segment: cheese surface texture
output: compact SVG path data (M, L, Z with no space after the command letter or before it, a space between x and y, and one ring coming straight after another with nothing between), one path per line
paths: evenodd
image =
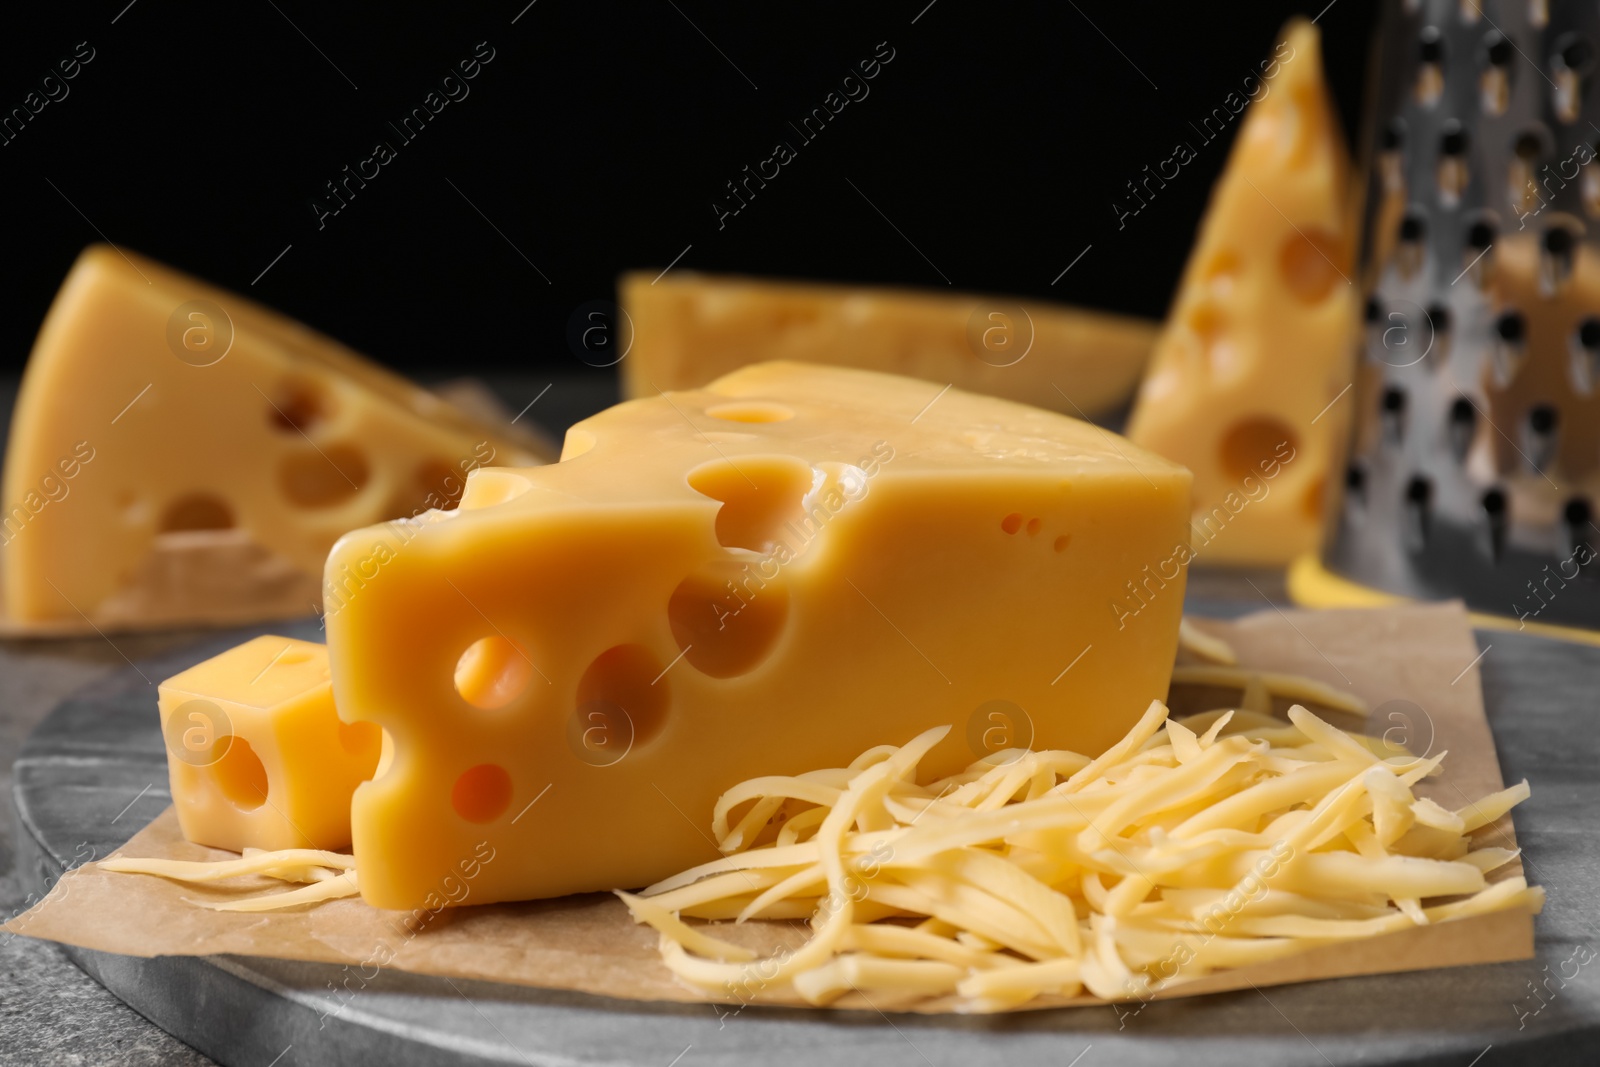
M472 881L470 903L643 885L717 853L700 828L718 795L746 776L838 765L868 747L941 724L955 727L925 765L948 773L993 750L1029 744L1100 752L1167 691L1184 593L1181 570L1131 612L1127 586L1187 545L1189 473L1089 424L1021 405L873 372L782 363L753 365L700 389L627 402L573 426L557 465L474 471L458 509L349 533L328 558L326 622L340 716L381 726L393 740L393 765L355 793L352 836L363 896L376 907L407 908L449 902L454 870L489 846L498 858Z
M618 282L621 299L632 328L632 345L620 366L627 395L637 397L696 386L755 362L789 360L849 366L909 376L1084 417L1116 408L1131 396L1153 346L1158 326L1143 319L1082 310L1041 301L785 282L676 273L655 279L643 273L626 275Z
M334 707L327 650L322 644L268 635L248 641L164 681L159 688L159 708L167 746L171 795L185 838L198 843L222 849L341 849L350 842L349 801L358 783L371 777L378 764L383 736L376 725L341 723Z
M1316 546L1329 473L1340 461L1351 396L1334 403L1351 384L1357 320L1348 205L1349 163L1323 78L1318 31L1309 22L1291 22L1263 81L1264 91L1248 108L1227 165L1215 189L1127 428L1133 442L1189 467L1195 475L1195 558L1208 563L1278 565Z
M301 615L313 611L326 552L346 529L447 504L461 489L468 469L490 463L537 463L522 439L486 425L288 318L149 261L108 247L91 247L80 257L49 310L24 375L6 453L0 540L6 622L11 629L104 629Z

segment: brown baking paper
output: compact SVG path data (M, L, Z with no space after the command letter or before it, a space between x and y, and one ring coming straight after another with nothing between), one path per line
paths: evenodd
M345 964L343 988L362 988L384 967L454 978L486 980L643 1000L700 1001L708 998L679 984L658 959L656 933L633 922L622 903L605 893L537 902L458 907L433 913L384 912L353 898L262 914L221 913L195 906L195 900L221 900L287 888L265 877L201 887L148 876L111 873L91 863L65 874L45 900L3 927L16 933L129 956L240 954ZM1476 659L1479 653L1463 608L1453 604L1336 612L1261 612L1233 623L1202 621L1201 626L1231 643L1247 667L1305 674L1360 695L1374 708L1365 730L1404 744L1420 755L1449 750L1443 773L1418 790L1450 809L1504 787L1482 701ZM1530 958L1534 953L1531 915L1507 912L1414 929L1360 942L1326 945L1274 963L1222 972L1162 990L1160 998L1272 984ZM185 842L170 808L129 841L116 855L197 860L231 859L232 854ZM753 922L739 927L720 925L717 934L770 952L800 944L807 931L797 922ZM1182 691L1172 695L1175 715L1228 704L1237 693ZM752 983L729 998L732 1003L799 1003ZM1516 848L1509 816L1478 833L1480 844ZM954 1005L950 998L892 1004L898 1010L946 1011ZM836 1007L888 1007L886 996L849 994ZM1034 1001L1029 1008L1100 1002L1082 997ZM1347 729L1361 728L1358 719L1322 710L1326 718ZM1522 872L1515 861L1491 875L1492 881Z

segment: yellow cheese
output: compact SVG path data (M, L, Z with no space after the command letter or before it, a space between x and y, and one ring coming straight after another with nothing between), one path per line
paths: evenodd
M1211 202L1129 422L1129 437L1142 446L1187 466L1195 473L1194 551L1197 559L1214 564L1282 564L1317 544L1327 478L1340 459L1352 397L1342 394L1350 386L1357 325L1347 195L1349 165L1323 78L1318 32L1309 22L1295 21L1286 29L1277 72L1248 111Z
M1157 325L1140 319L1066 307L1042 301L782 282L676 273L658 277L643 273L623 276L618 285L627 318L617 341L627 352L620 365L627 394L634 397L699 386L749 363L791 360L855 367L905 375L1084 417L1118 407L1130 398L1155 341Z
M24 376L6 450L1 526L5 619L10 630L102 629L308 614L314 606L322 564L334 540L347 529L444 505L460 492L467 470L487 463L537 463L524 438L486 425L299 324L241 298L110 247L92 247L81 256L51 307Z
M571 428L561 463L539 468L475 470L458 509L348 534L329 557L327 627L340 716L379 724L394 741L393 766L356 792L352 834L363 896L375 906L397 908L446 901L459 864L494 849L471 885L471 903L642 885L716 853L700 826L720 793L746 776L836 765L868 747L944 723L956 728L925 765L946 774L995 749L1031 744L1100 752L1165 691L1178 642L1188 513L1189 474L1083 421L913 380L861 371L783 363L754 365L697 390L623 403Z
M379 762L382 732L373 724L341 722L334 708L327 649L318 643L263 635L205 661L163 682L159 688L159 709L168 751L169 776L174 806L186 839L222 849L340 849L350 842L350 798L358 783L371 777Z

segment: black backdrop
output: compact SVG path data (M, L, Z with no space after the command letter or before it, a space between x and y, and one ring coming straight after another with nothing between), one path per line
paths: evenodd
M1206 145L1190 126L1242 88L1290 14L1321 15L1326 60L1348 133L1357 132L1376 0L1210 4L957 0L830 4L640 0L361 5L323 0L115 0L8 11L0 35L0 177L6 196L0 371L19 370L51 296L78 250L101 236L270 303L394 366L423 375L584 369L565 343L566 321L580 303L609 296L618 270L679 268L1027 294L1155 316L1163 312L1232 133ZM1167 158L1180 138L1199 152L1136 216L1116 217L1128 183ZM775 175L739 210L725 187L748 167ZM796 126L829 103L840 110L807 142ZM410 141L398 126L416 108L430 116ZM781 140L795 151L788 163L766 163ZM385 164L372 151L380 140L394 151ZM325 187L339 180L342 209Z

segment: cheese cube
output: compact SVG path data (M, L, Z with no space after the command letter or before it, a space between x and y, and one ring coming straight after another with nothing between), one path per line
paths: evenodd
M358 783L373 776L382 748L381 730L371 723L341 723L334 708L327 649L319 643L261 635L160 683L159 708L168 751L169 779L174 804L185 838L204 845L240 851L247 847L341 849L350 843L350 798Z
M652 396L661 391L697 387L750 363L792 360L862 368L910 376L1085 417L1115 409L1130 398L1153 348L1158 326L1142 319L1069 307L1043 301L712 276L676 272L659 278L640 272L618 280L625 316L617 343L628 352L619 367L628 397Z
M1349 213L1349 163L1323 76L1318 30L1312 23L1291 22L1267 67L1262 91L1248 109L1209 207L1127 427L1133 442L1189 467L1195 476L1194 553L1203 562L1245 565L1282 564L1317 546L1330 478L1339 474L1350 413L1358 304Z
M394 742L393 765L355 793L352 830L363 896L379 908L436 906L458 866L487 845L496 856L471 882L470 903L642 885L717 854L704 831L717 795L744 778L842 765L873 744L897 743L940 723L955 727L925 762L930 773L949 773L1000 748L1034 745L1098 752L1117 740L1169 683L1184 592L1189 473L1090 424L1013 403L868 371L780 363L751 366L698 390L627 402L573 426L558 465L474 471L458 510L347 534L329 557L327 630L340 716L381 725Z
M31 632L110 630L196 622L226 623L309 614L317 605L322 564L335 539L350 528L451 503L475 465L539 462L530 440L476 419L284 316L127 252L94 246L82 254L50 308L23 377L5 457L0 534L4 572L4 629Z

